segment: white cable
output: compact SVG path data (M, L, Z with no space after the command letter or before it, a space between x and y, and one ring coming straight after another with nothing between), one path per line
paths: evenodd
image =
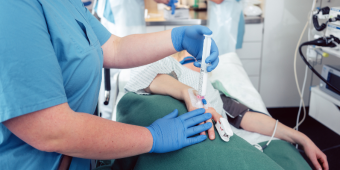
M299 121L300 115L302 103L303 101L301 98L300 102L299 109L296 121L296 128L294 129L298 130L299 124L300 126ZM308 72L308 65L307 67L306 65L305 74L304 80L302 88L302 95L301 93L302 97L304 93L304 90L306 83Z
M263 152L263 151L270 143L274 137L274 135L275 135L278 123L278 120L276 120L276 122L274 130L270 139L267 143L268 144L263 145L265 146L261 146L257 144L254 145L254 146L259 149L259 150Z
M304 120L305 120L306 114L305 103L304 105L303 95L301 93L298 81L296 67L296 60L299 46L301 42L303 36L307 28L307 27L310 23L314 8L315 8L316 0L313 0L313 4L312 7L311 12L303 30L301 34L298 42L296 48L294 58L294 70L295 80L298 92L300 96L300 104L301 102L303 106L304 114L303 119L298 123L296 127L294 127L295 130L297 126L301 125ZM309 33L308 38L310 38L310 30L309 28Z
M276 120L276 122L275 126L274 131L270 139L267 143L267 145L266 143L267 147L272 140L276 132L277 127L278 123L278 120Z
M303 97L301 93L298 81L296 69L296 63L297 53L299 46L301 42L301 40L306 29L308 25L308 21L307 21L303 30L301 34L298 42L297 45L294 58L294 70L295 80L298 92L300 96L300 103L302 100L302 103L304 111L304 116L300 123L297 125L299 125L305 120L306 112L305 105L303 99ZM293 128L296 129L296 127Z

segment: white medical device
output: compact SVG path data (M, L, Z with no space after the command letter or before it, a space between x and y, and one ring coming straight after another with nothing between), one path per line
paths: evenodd
M223 141L227 142L229 141L231 136L233 136L233 132L227 119L221 117L219 121L217 122L216 122L215 126L220 136Z
M340 89L340 66L338 65L324 65L322 71L322 72L321 76L334 86L339 89ZM340 100L340 94L338 93L332 88L323 81L320 81L320 90L321 90L333 97L339 100Z
M202 57L201 64L200 75L199 79L199 83L198 92L201 97L205 96L206 92L208 77L207 66L210 66L205 61L208 56L210 55L211 43L211 39L212 35L204 35L205 37L203 47Z
M317 0L313 0L312 13L312 21L314 27L309 30L309 35L308 41L301 44L299 48L299 52L303 60L306 64L306 70L304 84L302 89L304 89L305 84L307 76L307 69L309 68L316 76L320 78L320 89L312 86L312 91L310 99L310 107L309 114L317 120L323 123L327 122L326 126L330 127L329 121L321 121L319 117L325 118L326 116L328 120L332 120L336 117L328 112L324 112L321 108L329 108L334 105L329 102L320 102L316 100L319 93L325 96L333 95L334 98L340 99L340 86L338 86L340 79L340 71L332 71L333 70L339 69L339 66L335 69L328 66L323 66L322 74L318 73L319 72L314 69L314 65L322 63L322 58L330 55L340 57L340 49L339 51L340 43L340 7L321 7L317 9L317 11L313 12ZM295 129L298 130L298 126L305 120L306 111L304 111L304 116L300 123L299 120L300 112L303 102L303 91L301 96L301 92L300 94L301 99L299 111ZM308 61L304 56L301 50L302 46L307 46ZM326 23L319 24L319 19L326 19ZM305 28L301 35L302 36L307 27L307 23ZM298 45L300 43L302 38L300 38ZM320 54L321 58L317 59ZM328 116L325 115L325 113L329 114ZM297 77L296 79L297 84L298 86ZM331 73L335 72L335 74ZM333 109L338 111L337 109Z
M335 18L339 15L340 15L340 7L332 7L331 9L330 7L329 17L330 19ZM340 25L340 21L335 21L337 22L333 22L335 23L333 24Z
M336 25L335 23L328 23L327 25L326 34L324 35L328 36L332 35L339 38L340 36L340 25Z

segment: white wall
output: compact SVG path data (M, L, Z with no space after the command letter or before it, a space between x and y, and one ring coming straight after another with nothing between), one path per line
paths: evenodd
M267 107L295 107L299 105L299 97L294 79L293 64L294 54L298 39L307 20L307 17L312 5L312 0L266 0L265 9L266 11L264 25L264 35L263 39L261 68L260 93ZM300 85L302 85L303 77L304 77L305 65L298 54L297 65L297 71ZM338 63L340 66L340 58L330 57L323 60L323 64L331 64ZM309 75L304 98L307 105L309 102L309 89L311 73L309 70ZM340 6L340 0L331 0L330 4L327 0L323 0L322 6ZM313 83L316 86L320 81L315 75ZM306 33L302 41L302 42L307 41ZM321 66L317 66L317 70L321 72ZM317 6L321 1L318 0Z

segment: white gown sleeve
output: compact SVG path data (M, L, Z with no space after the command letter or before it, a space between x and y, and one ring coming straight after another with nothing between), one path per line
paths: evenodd
M191 87L196 90L198 90L199 80L199 73L191 70L181 65L178 61L171 57L168 57L153 63L143 66L131 69L130 80L125 87L125 92L133 92L137 94L150 94L143 90L148 87L156 76L159 74L167 74L172 76L182 83ZM207 91L205 98L210 104L218 113L224 117L226 117L224 113L222 100L221 99L218 90L214 89L210 82L208 82Z
M126 92L133 92L139 94L149 94L143 90L148 87L156 76L159 74L166 74L173 75L170 73L173 73L175 69L176 70L180 70L176 64L177 61L171 57L168 57L153 63L135 68L131 69L130 78L129 82L126 84L125 89ZM177 71L176 75L177 77L179 72L181 71Z

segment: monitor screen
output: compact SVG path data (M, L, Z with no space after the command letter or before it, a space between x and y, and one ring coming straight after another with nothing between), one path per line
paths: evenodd
M340 89L340 77L330 72L329 73L328 78L328 82L335 87L335 88ZM326 84L326 88L338 94L339 96L340 94L336 92L333 88L327 85Z

